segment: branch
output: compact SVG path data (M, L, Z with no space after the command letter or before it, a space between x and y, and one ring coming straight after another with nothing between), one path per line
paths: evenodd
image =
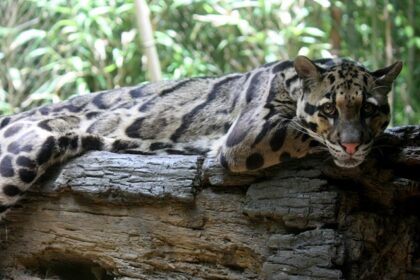
M420 125L391 129L377 142L377 148L361 167L347 170L338 168L323 155L289 162L263 171L244 174L227 173L213 159L196 156L146 156L93 152L74 159L59 169L26 196L20 207L13 209L0 229L1 251L0 266L3 278L34 277L44 279L55 276L79 279L83 276L93 279L110 279L108 275L121 279L166 279L170 278L191 279L209 278L222 279L342 279L399 279L420 276L419 244L420 228L419 216L420 208L419 176L420 156Z

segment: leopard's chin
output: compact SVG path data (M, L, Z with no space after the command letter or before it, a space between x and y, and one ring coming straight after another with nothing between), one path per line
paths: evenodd
M347 159L343 159L337 160L339 159L334 159L334 163L338 166L342 168L353 168L359 166L363 161L363 159L359 159L349 158Z

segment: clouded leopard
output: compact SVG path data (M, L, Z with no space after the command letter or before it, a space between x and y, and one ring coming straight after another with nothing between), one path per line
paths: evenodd
M10 116L3 116L0 120L0 212L4 212L11 207L28 188L53 164L90 150L104 150L123 153L156 154L209 154L218 158L222 166L233 172L262 169L279 163L289 158L300 158L313 151L320 145L328 149L335 163L340 167L349 168L359 165L369 152L373 141L388 125L390 109L387 100L387 95L403 64L398 62L377 71L370 71L361 65L346 59L323 59L312 61L300 55L293 61L289 60L270 63L246 73L209 78L193 78L176 81L166 81L78 96L64 102L45 106Z

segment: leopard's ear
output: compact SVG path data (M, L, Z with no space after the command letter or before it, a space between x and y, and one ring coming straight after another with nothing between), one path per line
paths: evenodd
M391 90L393 81L395 80L401 71L403 65L401 61L398 61L393 64L384 68L383 68L370 73L375 79L376 87L376 91L384 95L388 94Z
M318 81L320 78L322 69L318 67L315 63L308 58L304 56L297 56L295 60L294 61L294 67L297 73L297 74L301 79L306 80Z
M381 69L375 71L370 74L376 78L376 82L379 84L387 85L391 85L393 81L397 78L402 69L403 64L401 61L397 61L391 65Z

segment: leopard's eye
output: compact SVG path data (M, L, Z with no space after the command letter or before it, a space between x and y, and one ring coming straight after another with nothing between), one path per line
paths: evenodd
M336 111L336 109L333 103L328 102L328 103L323 104L321 107L321 109L322 113L323 113L328 116L332 116L335 115Z
M363 111L365 115L365 116L369 116L375 113L377 109L378 108L374 105L370 103L365 103L363 106Z

